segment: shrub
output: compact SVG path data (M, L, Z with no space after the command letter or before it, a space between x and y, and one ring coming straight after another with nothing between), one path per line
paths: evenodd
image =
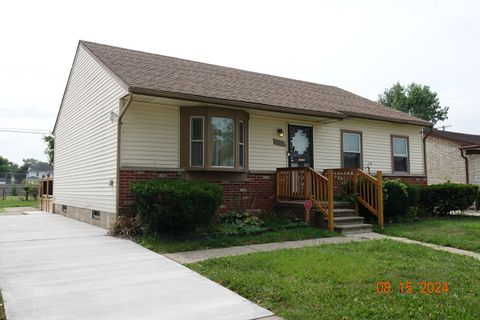
M208 225L211 221L216 211L222 202L223 188L216 184L201 182L190 182L178 180L149 180L132 183L131 188L134 199L134 204L146 226L148 230L153 232L174 233L179 233L192 231L197 227Z
M399 180L388 180L383 183L384 203L384 214L386 219L391 220L395 220L401 217L404 217L410 205L409 201L407 185Z
M230 235L244 235L258 233L266 231L265 222L253 213L247 210L241 210L239 211L230 211L223 213L220 217L220 221L224 233Z
M426 211L438 214L439 215L445 215L452 211L458 210L463 211L469 208L474 203L478 196L478 186L466 184L457 184L448 182L448 183L425 186L421 194L420 204Z
M112 227L109 233L110 235L124 238L128 238L137 236L143 234L143 225L141 219L138 215L133 217L124 215L119 215L114 222L111 227Z

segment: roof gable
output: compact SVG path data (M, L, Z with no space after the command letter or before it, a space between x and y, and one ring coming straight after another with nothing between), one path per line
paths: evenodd
M286 111L295 113L316 115L341 119L349 116L426 126L431 126L428 122L397 110L390 108L336 87L225 67L187 60L82 41L80 43L99 61L112 71L121 81L127 85L130 92L168 97L170 93L186 97L196 97L210 99L226 103L231 102L250 104L255 107L269 106L279 111Z

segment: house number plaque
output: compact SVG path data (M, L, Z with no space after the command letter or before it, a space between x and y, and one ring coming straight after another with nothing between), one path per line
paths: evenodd
M274 138L273 140L273 144L278 146L285 147L286 147L286 145L285 141L277 139Z

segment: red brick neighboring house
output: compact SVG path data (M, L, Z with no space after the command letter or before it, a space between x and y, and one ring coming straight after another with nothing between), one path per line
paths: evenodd
M457 183L470 183L480 185L480 135L475 135L434 129L426 138L426 151L427 175L429 184L443 183L449 181Z

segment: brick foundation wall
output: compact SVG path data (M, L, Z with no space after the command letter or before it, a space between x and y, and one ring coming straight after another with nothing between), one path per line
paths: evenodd
M275 173L247 173L244 181L208 181L221 185L224 189L224 200L219 211L225 211L233 209L251 209L256 211L261 214L272 210L275 204ZM184 173L175 171L151 171L129 170L120 170L120 188L119 211L124 213L134 201L130 191L130 184L135 181L164 178L162 179L184 179Z
M120 170L120 179L119 212L122 213L126 212L130 206L133 202L133 198L130 189L130 184L135 181L147 180L156 179L177 179L178 177L182 177L182 173L174 171L151 171L129 170Z
M414 185L427 185L427 177L425 176L392 176L384 175L383 178L384 181L389 180L399 180L407 184Z

